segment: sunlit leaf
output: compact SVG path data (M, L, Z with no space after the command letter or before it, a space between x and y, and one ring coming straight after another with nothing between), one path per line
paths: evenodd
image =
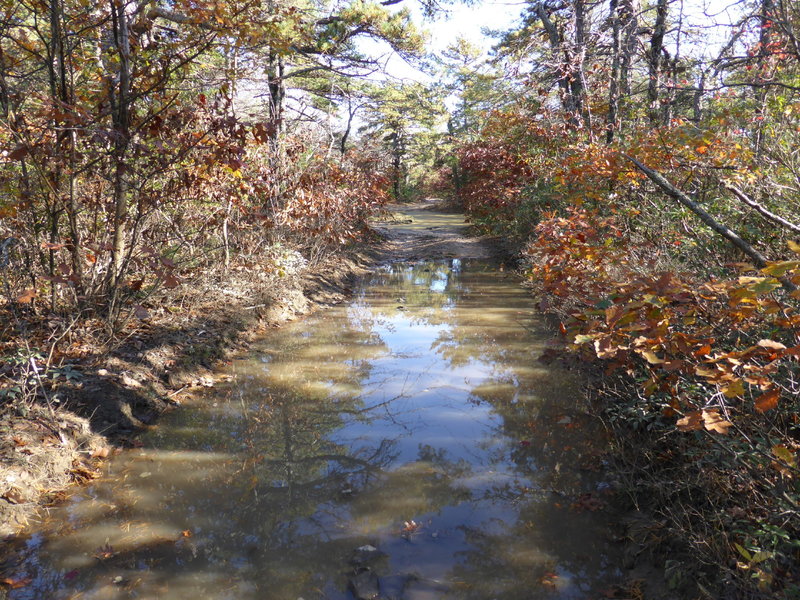
M760 270L765 274L777 277L782 277L788 272L797 268L800 267L800 261L782 261L770 265Z
M638 351L650 364L663 364L664 360L658 357L654 352L648 350Z
M739 379L734 381L723 387L722 391L726 398L734 398L742 396L744 393L744 386L742 381L743 380Z
M703 423L702 415L701 411L695 411L688 413L677 421L676 425L679 431L685 432L696 431L702 429Z
M26 288L22 293L17 296L16 300L18 303L25 304L30 303L37 297L37 293L35 289L31 288Z
M769 339L763 339L757 342L758 347L761 347L774 350L785 350L786 346L779 342Z
M706 430L722 434L727 434L729 429L733 424L722 416L717 410L704 410L702 413L703 423Z

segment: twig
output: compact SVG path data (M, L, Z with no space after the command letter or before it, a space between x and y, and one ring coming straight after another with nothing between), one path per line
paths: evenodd
M740 200L755 210L766 219L782 226L790 230L795 233L800 235L800 226L797 225L771 212L755 201L750 198L743 192L731 184L723 183L723 187L731 192Z
M658 172L646 166L637 160L627 155L622 155L631 162L666 194L679 202L696 214L707 226L730 242L751 259L757 268L762 269L767 267L767 258L759 252L732 230L718 221L695 201L667 180ZM798 288L786 276L777 278L785 290L793 293Z

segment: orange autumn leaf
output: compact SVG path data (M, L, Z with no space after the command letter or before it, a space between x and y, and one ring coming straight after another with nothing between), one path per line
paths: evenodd
M26 288L21 294L17 296L16 301L21 304L25 304L30 303L35 299L37 295L35 289L31 288Z
M33 579L29 577L16 579L14 578L6 578L0 579L0 584L6 585L12 589L16 589L27 586Z
M705 344L693 353L695 357L700 357L708 355L711 351L712 349L710 345L709 344Z
M776 389L773 389L761 395L755 399L755 408L760 414L776 408L778 404L778 400L780 396L780 390Z

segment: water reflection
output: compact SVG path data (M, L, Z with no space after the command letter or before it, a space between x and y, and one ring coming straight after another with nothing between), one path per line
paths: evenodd
M582 422L569 410L578 384L568 373L535 362L544 338L525 292L486 266L452 261L389 266L366 279L351 303L271 333L249 355L233 362L230 383L221 384L203 406L173 413L145 438L145 448L115 459L107 477L79 494L52 516L50 527L30 539L17 573L33 577L31 584L10 593L13 599L60 598L273 599L353 598L353 551L367 543L380 550L382 559L370 565L385 598L523 599L544 595L562 598L583 597L613 571L599 513L570 509L573 498L595 486L590 471L581 468L593 446Z

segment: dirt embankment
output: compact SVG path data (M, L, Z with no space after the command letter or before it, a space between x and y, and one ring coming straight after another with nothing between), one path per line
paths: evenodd
M260 332L324 306L336 304L348 296L352 279L377 264L397 261L449 258L503 258L492 239L470 237L462 215L437 211L435 203L393 206L391 216L374 224L381 240L336 256L305 270L277 278L268 274L269 266L253 261L236 264L210 278L184 285L179 294L169 296L148 318L128 325L123 338L107 344L88 344L85 358L71 367L68 376L48 385L49 407L33 402L24 413L6 414L0 427L0 536L11 535L33 522L40 507L59 502L68 486L98 477L105 457L137 444L136 433L155 424L160 414L177 407L188 397L214 382L213 366L228 356L244 349Z

